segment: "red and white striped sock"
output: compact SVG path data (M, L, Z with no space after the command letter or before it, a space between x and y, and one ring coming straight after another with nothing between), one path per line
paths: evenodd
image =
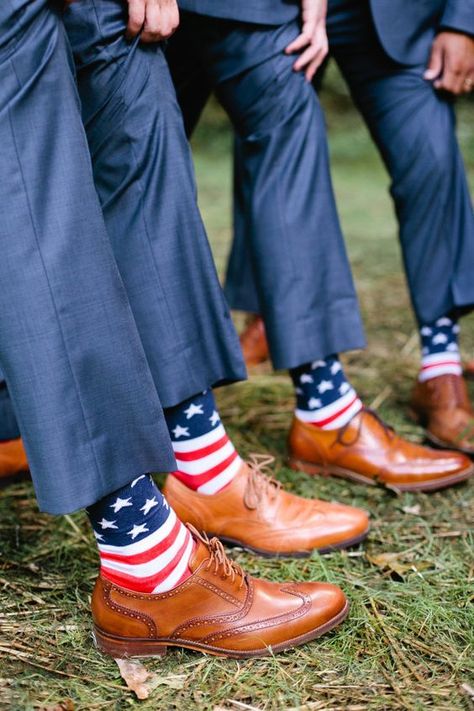
M297 399L297 406L295 410L295 416L302 421L316 426L322 429L339 429L349 422L363 407L362 403L353 387L346 380L342 366L337 356L333 355L321 360L291 370L290 374L294 382Z
M217 493L227 486L238 473L242 465L242 460L235 449L222 424L216 406L212 391L206 391L171 409L166 409L165 414L169 429L173 448L179 469L173 474L188 487L203 494L211 495Z
M142 475L126 486L106 497L87 509L99 550L102 575L119 586L142 593L162 593L174 588L192 574L188 565L194 549L194 541L189 531L176 516L149 475Z

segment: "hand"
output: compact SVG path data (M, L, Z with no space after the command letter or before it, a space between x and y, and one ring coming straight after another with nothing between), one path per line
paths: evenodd
M179 23L179 12L176 0L128 0L128 10L129 16L126 35L129 40L140 34L140 41L151 43L161 41L172 35L177 28Z
M448 91L455 95L471 92L474 86L474 39L467 35L449 31L443 31L438 34L433 43L429 62L424 75L425 79L433 82L433 86L437 89Z
M326 30L326 22L327 0L301 0L302 4L302 29L300 35L286 48L285 52L289 54L301 52L293 67L295 71L304 71L307 80L311 81L320 65L321 65L328 52L328 42Z

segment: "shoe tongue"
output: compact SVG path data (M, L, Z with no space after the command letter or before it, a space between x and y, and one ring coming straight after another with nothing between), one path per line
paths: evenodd
M205 560L209 558L209 551L206 545L200 540L194 537L194 550L189 561L189 569L194 573L200 566Z

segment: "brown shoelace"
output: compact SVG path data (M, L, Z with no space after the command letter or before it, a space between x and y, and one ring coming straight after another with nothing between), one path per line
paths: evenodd
M267 497L273 500L278 496L281 488L281 483L272 477L271 470L271 465L276 461L272 455L252 453L247 462L249 469L247 484L244 496L244 503L250 509L256 509L261 501Z
M230 577L233 584L238 576L240 581L239 589L243 587L247 575L240 565L233 561L228 557L220 540L215 537L209 539L205 533L200 533L190 524L187 525L194 538L198 539L208 548L209 556L205 569L208 571L212 569L215 575L219 574L224 578Z

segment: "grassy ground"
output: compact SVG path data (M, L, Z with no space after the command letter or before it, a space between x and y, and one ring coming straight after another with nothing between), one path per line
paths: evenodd
M140 702L125 687L114 662L101 656L92 645L88 602L98 563L84 514L55 519L37 512L31 486L22 483L0 495L0 708L16 710L127 709L278 709L362 711L380 709L447 710L474 708L474 596L473 483L438 494L395 496L377 488L370 489L336 480L314 480L285 468L285 436L292 406L292 392L286 376L263 371L248 382L218 393L227 426L243 452L270 451L277 457L277 474L294 492L366 506L372 515L372 531L366 544L359 549L300 561L263 561L243 553L233 553L251 572L277 580L327 580L341 584L352 600L352 614L340 630L302 648L269 659L241 662L217 660L182 651L172 652L161 661L146 661L147 668L155 673L155 689L148 700ZM352 380L368 402L408 437L420 441L422 432L406 418L406 404L417 367L417 343L401 270L394 221L386 192L387 178L356 115L352 112L337 80L327 95L335 184L368 332L369 350L346 359ZM220 270L223 266L229 240L230 135L218 111L212 110L195 143L201 202ZM474 177L473 104L462 106L460 136ZM463 344L466 354L474 355L473 318L465 321Z

